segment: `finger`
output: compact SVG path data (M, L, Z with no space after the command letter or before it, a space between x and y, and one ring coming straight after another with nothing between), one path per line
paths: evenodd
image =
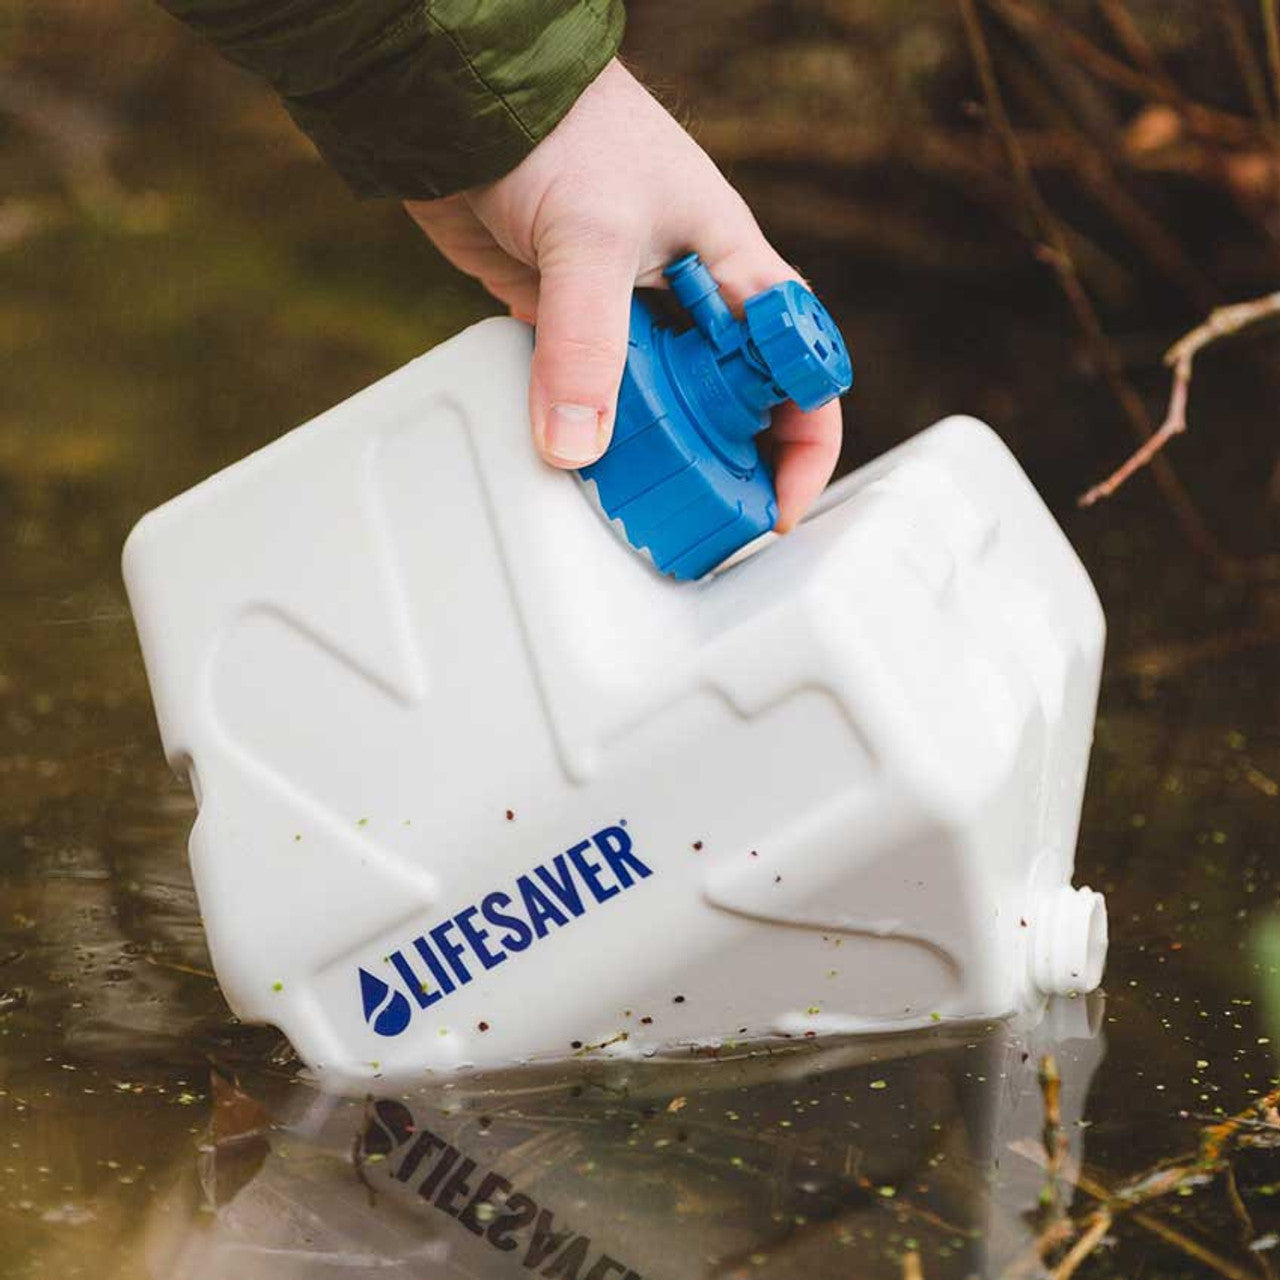
M536 271L509 260L495 269L479 275L480 282L488 293L506 305L512 315L532 325L535 321L538 291L538 279Z
M530 390L530 412L535 444L546 461L563 468L581 467L600 458L612 434L618 393L627 352L630 306L636 271L635 254L617 245L585 249L580 245L564 256L542 261Z
M739 203L733 215L723 214L700 226L692 247L697 249L720 286L722 295L729 306L739 314L746 300L758 293L785 280L795 280L806 283L797 270L776 251L766 238L745 203Z
M744 304L748 299L765 290L784 281L793 280L808 285L797 270L766 244L761 251L740 250L731 254L711 269L720 285L722 296L736 314L741 315Z
M431 202L406 202L405 207L420 228L449 262L468 275L475 277L492 296L504 303L517 318L533 323L538 277L532 267L510 255L479 220L471 206L463 197L449 197Z
M839 400L834 400L818 409L805 414L794 403L788 402L774 409L771 432L775 447L775 488L778 504L778 518L774 529L780 533L789 532L800 520L830 480L839 457L842 437L842 414Z
M828 483L839 457L842 437L842 412L838 401L806 414L790 401L773 409L770 432L775 462L775 487L778 503L777 532L785 533L796 525ZM802 276L769 244L745 206L737 220L720 220L716 226L706 228L705 257L728 305L739 314L747 299L783 281L796 280L805 283Z

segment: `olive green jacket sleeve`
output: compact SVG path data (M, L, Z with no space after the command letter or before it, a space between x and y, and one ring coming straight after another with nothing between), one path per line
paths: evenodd
M267 80L326 159L360 195L430 199L493 180L512 169L552 129L617 50L623 26L622 0L159 0L163 7L213 42L232 61Z

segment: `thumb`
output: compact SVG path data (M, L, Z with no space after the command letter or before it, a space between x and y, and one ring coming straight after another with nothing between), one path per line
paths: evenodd
M600 458L612 435L618 394L627 352L631 295L635 281L636 263L625 253L585 253L580 250L564 258L541 262L535 343L530 384L530 414L535 444L546 462L566 468L582 467Z

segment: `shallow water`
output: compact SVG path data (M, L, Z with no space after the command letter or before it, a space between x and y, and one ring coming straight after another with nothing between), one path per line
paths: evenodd
M1274 1071L1266 1000L1275 980L1253 945L1276 903L1264 749L1246 738L1247 693L1234 716L1188 731L1194 707L1178 706L1176 731L1163 722L1163 698L1110 685L1080 863L1082 876L1109 890L1115 940L1103 998L1059 1002L1039 1018L720 1061L589 1064L435 1087L390 1106L323 1098L304 1083L279 1036L231 1020L209 975L183 851L193 806L160 762L128 623L110 575L114 548L106 539L59 580L29 545L10 576L19 625L6 636L4 796L4 914L0 921L0 1219L1 1275L199 1278L386 1274L498 1276L529 1267L554 1276L901 1275L903 1253L918 1251L926 1276L1036 1274L1028 1249L1043 1220L1042 1055L1054 1054L1063 1078L1062 1119L1070 1145L1057 1190L1067 1208L1077 1172L1104 1186L1194 1147L1201 1125L1262 1091ZM1164 1219L1258 1271L1219 1190L1209 1186L1160 1209ZM1182 1251L1139 1229L1102 1257L1098 1274L1208 1274ZM1274 1153L1243 1152L1239 1179L1254 1238L1267 1246L1277 1225ZM491 1172L527 1199L529 1221L460 1213Z
M357 209L273 117L257 117L189 50L178 61L234 123L198 157L178 125L120 147L121 175L84 193L21 130L0 136L0 168L17 182L29 222L0 226L0 593L0 1276L267 1280L328 1275L674 1277L910 1275L913 1252L925 1277L1039 1273L1033 1241L1059 1210L1088 1213L1095 1193L1196 1148L1203 1128L1271 1087L1280 1037L1280 703L1274 618L1255 595L1211 583L1145 487L1103 511L1076 514L1067 500L1115 455L1114 427L1085 429L1082 420L1112 413L1064 369L1042 366L1036 395L1025 368L1062 339L1033 297L1022 310L958 283L904 282L818 246L794 245L864 354L849 461L871 455L944 408L987 406L1064 518L1102 593L1113 630L1076 878L1108 893L1113 943L1103 997L1061 1004L1016 1026L986 1025L740 1059L565 1068L435 1088L379 1110L314 1094L276 1033L233 1021L210 974L183 850L194 807L164 766L118 571L118 546L138 514L480 316L485 303L441 267L394 212ZM1186 1187L1120 1224L1082 1272L1091 1276L1266 1276L1280 1221L1280 1166L1265 1115L1236 1155L1237 1201L1221 1177ZM1046 1053L1059 1064L1068 1151L1056 1178L1046 1176L1039 1064ZM535 1206L521 1224L462 1210L492 1172ZM930 317L964 313L974 337L934 339L912 328L907 297L929 297ZM1202 474L1229 522L1239 473L1207 460Z

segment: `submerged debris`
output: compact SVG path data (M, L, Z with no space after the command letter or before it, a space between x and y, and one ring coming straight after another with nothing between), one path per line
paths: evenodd
M8 1014L26 1007L28 1000L28 994L24 988L13 988L8 990L0 992L0 1015Z

